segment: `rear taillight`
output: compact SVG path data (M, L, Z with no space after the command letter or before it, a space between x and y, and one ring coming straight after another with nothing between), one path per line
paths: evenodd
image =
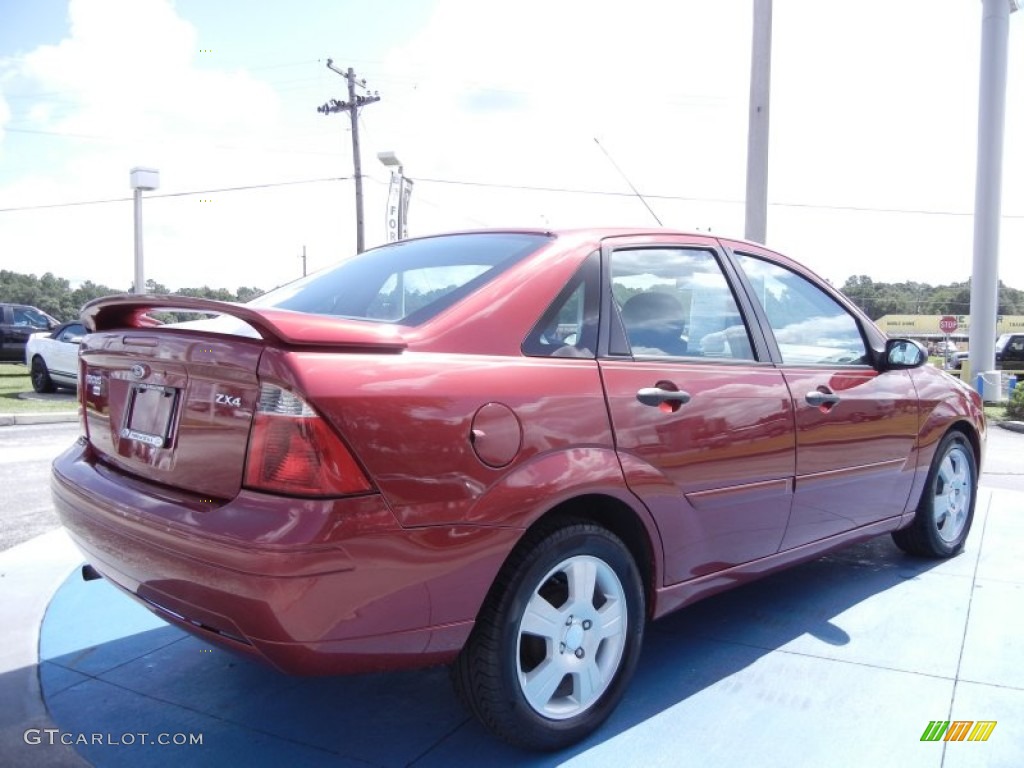
M346 447L321 417L301 398L277 386L263 383L253 423L245 471L245 485L252 489L299 496L337 496L366 492L372 489L371 484Z

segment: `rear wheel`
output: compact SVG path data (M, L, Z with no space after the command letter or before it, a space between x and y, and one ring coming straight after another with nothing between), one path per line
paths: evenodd
M453 681L461 699L486 727L507 742L534 749L555 750L576 742L594 731L615 708L633 673L641 646L645 620L644 595L639 572L627 548L613 533L591 523L577 522L528 534L507 562L478 617L473 633L452 670Z
M55 391L56 387L50 376L46 365L42 358L37 355L32 360L30 371L30 376L33 388L38 393L50 393Z
M892 534L893 539L898 546L908 553L927 557L946 558L961 552L972 525L978 483L977 464L972 447L961 432L950 432L940 442L928 474L924 491L911 525Z

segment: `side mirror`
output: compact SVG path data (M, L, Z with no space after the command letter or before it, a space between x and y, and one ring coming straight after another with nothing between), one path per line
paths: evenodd
M927 351L919 342L908 339L891 339L886 342L883 358L883 366L885 370L917 368L925 364L928 359Z

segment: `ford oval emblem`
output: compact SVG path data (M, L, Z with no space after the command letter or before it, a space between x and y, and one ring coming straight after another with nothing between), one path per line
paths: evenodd
M131 374L134 378L139 379L145 378L148 374L148 367L144 365L140 364L134 364L131 369Z

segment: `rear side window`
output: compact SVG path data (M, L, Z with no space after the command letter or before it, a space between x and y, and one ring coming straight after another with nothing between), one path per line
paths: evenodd
M56 340L69 343L80 343L85 334L84 326L80 324L76 323L66 327L57 335Z
M397 242L353 257L339 264L272 291L250 302L252 306L273 307L309 313L415 326L426 321L494 279L499 274L552 241L549 235L529 233L471 233Z
M547 310L524 342L522 349L525 355L543 357L596 357L600 283L600 251L595 251L588 258Z
M667 248L620 249L612 254L611 265L612 292L632 355L636 357L701 357L725 360L753 360L754 356L747 329L727 280L713 252L701 248Z

